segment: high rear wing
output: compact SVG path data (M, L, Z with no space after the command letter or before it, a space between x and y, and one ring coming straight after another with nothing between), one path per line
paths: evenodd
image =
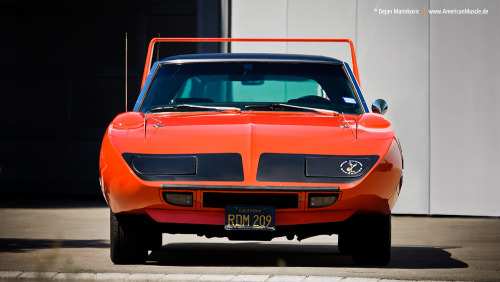
M146 59L141 88L144 84L151 67L154 47L155 43L160 42L344 42L350 44L351 54L354 74L359 84L360 82L357 64L353 42L349 39L312 39L290 38L153 38L150 42Z

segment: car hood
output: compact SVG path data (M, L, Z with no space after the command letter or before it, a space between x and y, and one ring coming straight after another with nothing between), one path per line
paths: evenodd
M144 115L136 112L122 114L115 119L108 130L109 135L118 151L148 154L178 154L230 152L257 157L262 153L322 154L331 155L380 155L386 151L391 144L394 134L390 125L381 115L366 114L362 116L352 115L336 115L298 112L253 112L229 113L212 112L200 113L169 113Z

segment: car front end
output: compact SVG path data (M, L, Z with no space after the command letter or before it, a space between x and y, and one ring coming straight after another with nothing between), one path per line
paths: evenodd
M161 233L183 233L211 237L226 237L233 240L268 240L283 236L300 239L323 234L339 234L339 247L343 253L352 253L356 263L385 264L390 257L386 247L381 248L384 257L367 255L360 243L364 227L385 228L379 241L387 241L387 227L390 247L390 215L401 189L403 165L401 149L390 124L381 114L369 113L358 85L347 64L331 58L312 56L237 54L180 56L155 63L133 111L118 115L110 125L103 140L100 159L100 180L103 193L111 209L112 225L128 224L148 231L136 232L135 255L119 253L128 243L112 242L112 258L115 263L144 262L144 250L153 248L154 242L161 242ZM134 220L123 219L128 216Z

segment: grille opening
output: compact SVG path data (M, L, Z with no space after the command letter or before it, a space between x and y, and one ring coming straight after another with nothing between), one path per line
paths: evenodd
M226 205L250 205L273 206L277 209L294 209L298 208L298 194L288 193L229 193L207 192L203 192L203 207L208 208L225 208Z

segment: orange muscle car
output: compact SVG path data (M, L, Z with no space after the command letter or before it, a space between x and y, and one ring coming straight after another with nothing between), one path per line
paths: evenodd
M120 114L110 123L103 140L100 157L100 181L103 194L110 208L111 230L111 260L117 264L145 263L149 251L162 246L162 233L189 234L209 237L226 237L232 240L268 240L284 236L291 240L326 234L339 234L339 252L351 255L357 265L386 265L390 260L391 238L391 211L398 197L402 183L403 162L401 148L390 124L382 115L388 109L384 100L376 100L370 113L363 98L357 79L347 63L328 57L307 55L220 53L175 56L153 63L133 111Z

